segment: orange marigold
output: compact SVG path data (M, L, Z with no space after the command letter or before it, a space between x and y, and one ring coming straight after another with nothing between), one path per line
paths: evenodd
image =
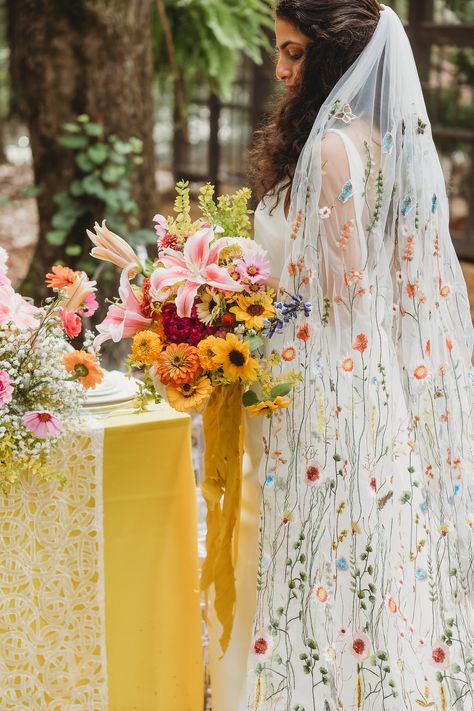
M73 378L79 380L86 389L93 389L103 380L104 374L97 361L95 355L84 351L75 351L66 354L63 358L64 365L67 371L72 374Z
M57 265L52 267L51 272L46 275L45 283L49 288L56 289L62 289L71 286L75 281L78 273L68 267Z
M158 357L156 363L156 371L162 382L166 385L172 384L177 385L193 382L202 371L202 367L199 359L199 355L196 347L185 344L170 344Z

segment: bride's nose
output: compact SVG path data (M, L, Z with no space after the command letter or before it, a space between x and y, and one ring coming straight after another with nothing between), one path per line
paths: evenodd
M282 81L286 80L291 77L291 70L287 62L285 62L284 58L280 57L277 62L275 70L275 75L277 79Z

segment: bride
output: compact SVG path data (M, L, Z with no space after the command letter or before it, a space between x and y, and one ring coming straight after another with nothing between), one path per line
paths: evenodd
M450 238L446 191L409 42L396 13L372 0L281 0L276 5L277 78L285 82L288 92L257 139L252 158L253 179L261 200L255 215L255 239L270 252L273 280L282 303L301 296L297 317L268 343L283 372L298 369L302 375L289 408L247 428L247 458L237 560L237 603L233 635L227 653L220 659L217 622L210 627L214 711L334 711L338 710L397 711L425 708L461 711L474 709L474 528L472 354L473 332L465 283Z

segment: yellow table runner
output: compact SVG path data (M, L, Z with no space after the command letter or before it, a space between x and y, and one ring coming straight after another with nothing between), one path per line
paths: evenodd
M201 711L203 704L203 676L197 546L197 517L195 488L191 454L190 417L175 412L164 403L141 415L112 415L103 420L105 431L103 492L104 497L105 583L107 664L110 711Z

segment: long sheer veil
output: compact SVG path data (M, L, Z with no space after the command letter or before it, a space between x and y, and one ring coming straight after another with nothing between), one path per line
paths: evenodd
M287 549L305 545L305 574L312 584L323 579L339 589L330 574L343 559L356 569L362 538L378 558L372 573L374 587L351 618L352 632L363 629L394 650L401 640L391 639L410 623L389 622L382 610L389 592L398 612L419 620L429 614L430 644L444 637L446 615L455 610L461 644L452 646L453 657L466 659L466 641L473 638L472 596L474 587L473 371L471 365L473 331L466 285L451 241L446 189L410 44L399 18L390 8L382 6L378 27L363 53L337 84L320 111L299 160L292 187L289 231L285 245L285 266L279 286L281 329L272 339L276 351L297 345L298 360L282 359L282 374L299 368L303 380L295 386L292 406L273 420L267 433L263 513L276 505L282 510L274 521L265 512L261 547L256 630L269 629L268 612L277 607L275 587L287 576L276 555L264 555L278 548L284 524L307 532L299 542L288 533ZM326 618L314 610L304 619L305 635L326 640L338 652L344 648L331 640ZM288 463L275 491L274 451ZM285 647L301 648L296 633L285 633ZM284 683L269 675L266 684L273 694ZM297 670L293 688L302 690L306 679ZM312 608L310 598L290 618ZM409 686L408 676L401 675L399 684ZM375 619L363 610L377 608Z

